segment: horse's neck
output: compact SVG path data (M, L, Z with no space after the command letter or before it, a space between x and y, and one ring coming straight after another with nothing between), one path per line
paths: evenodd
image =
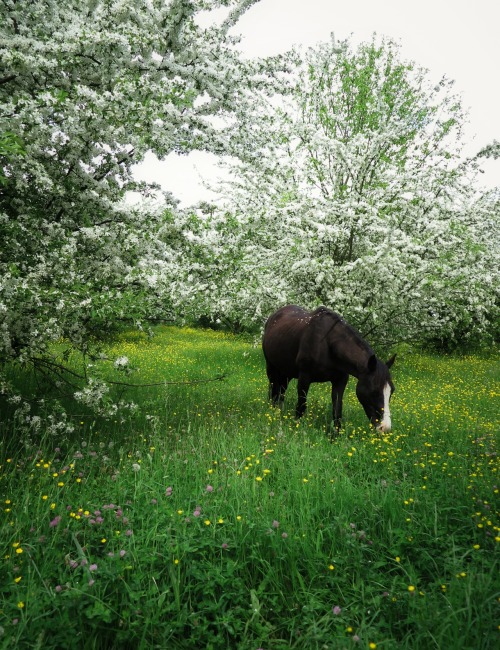
M356 337L349 333L348 342L343 341L342 337L338 337L333 346L335 356L344 371L357 378L366 373L368 365L368 360L373 353L369 346L360 338Z

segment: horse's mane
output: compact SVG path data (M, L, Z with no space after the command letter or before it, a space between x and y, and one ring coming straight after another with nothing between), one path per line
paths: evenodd
M351 341L370 356L375 354L375 353L369 344L356 329L347 322L342 316L330 309L324 306L321 306L311 312L311 316L321 316L323 315L332 318L334 321L329 331L338 324L342 324L344 330ZM377 372L380 372L381 364L377 363Z

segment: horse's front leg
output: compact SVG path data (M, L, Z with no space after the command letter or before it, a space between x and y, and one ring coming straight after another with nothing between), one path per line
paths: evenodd
M304 373L300 373L298 379L298 400L296 410L296 417L299 418L303 415L306 409L307 405L307 395L311 382L311 381L308 375Z
M333 418L335 428L338 434L341 427L342 417L343 395L349 378L349 374L342 374L332 382L332 396Z

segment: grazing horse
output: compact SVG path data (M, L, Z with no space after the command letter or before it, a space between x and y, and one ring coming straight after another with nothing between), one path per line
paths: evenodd
M282 404L289 381L293 378L298 378L298 400L295 417L301 417L306 409L307 393L312 382L331 382L334 425L338 431L341 424L343 394L350 374L358 379L356 394L372 425L380 432L388 432L391 428L391 421L389 403L394 387L389 370L395 359L395 354L386 364L379 360L367 342L339 315L323 306L309 312L296 305L287 305L270 316L266 323L262 343L270 386L270 394L273 404Z

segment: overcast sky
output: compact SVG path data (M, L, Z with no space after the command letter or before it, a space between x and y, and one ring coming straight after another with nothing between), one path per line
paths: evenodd
M329 39L332 31L338 41L350 37L355 44L371 39L373 33L390 37L401 44L402 56L428 68L431 76L437 80L444 75L456 81L455 90L462 95L464 106L469 109L470 123L466 130L466 154L472 155L494 139L500 140L500 0L341 0L262 0L245 13L232 32L242 34L241 50L248 56L266 56L285 51L294 45L310 46ZM137 169L136 178L157 182L180 199L183 207L215 196L203 187L202 179L213 180L219 173L210 154L194 153L186 157L171 156L161 163L151 156ZM500 186L500 160L485 162L483 180L487 187Z

